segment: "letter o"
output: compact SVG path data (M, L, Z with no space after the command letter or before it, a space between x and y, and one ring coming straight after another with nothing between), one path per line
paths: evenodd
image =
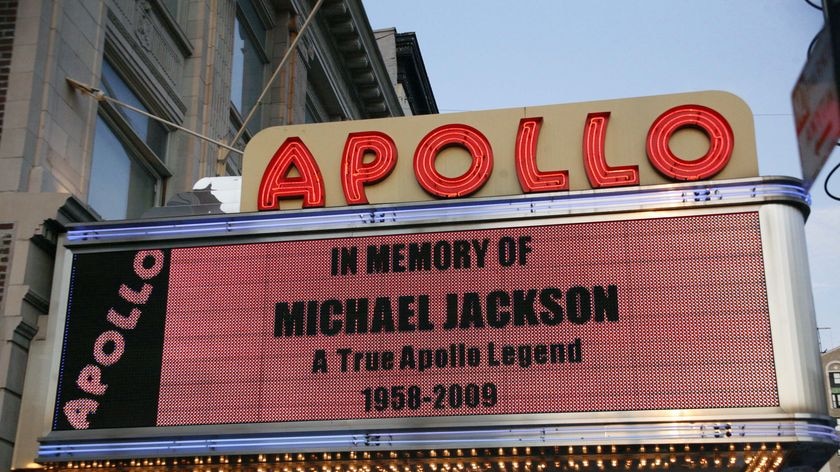
M125 342L123 337L119 332L112 330L102 333L95 341L93 350L94 358L100 365L109 366L115 363L120 359L124 352L125 346ZM104 352L104 346L110 342L114 343L114 349L109 353Z
M430 132L421 140L416 149L414 157L414 170L417 181L427 192L435 196L445 198L451 198L469 195L481 188L488 179L493 169L493 155L491 145L485 136L476 129L464 124L451 124L438 127ZM459 146L468 151L472 159L469 169L460 176L452 178L441 175L435 167L435 160L440 151L448 146Z
M504 236L499 239L498 244L498 261L501 266L508 267L514 264L516 260L516 242L512 237Z
M682 105L670 109L661 114L650 127L647 138L647 152L650 163L661 173L676 180L693 181L705 179L720 172L728 163L734 149L734 135L729 124L721 114L710 108L699 105ZM687 161L676 156L670 149L669 142L674 133L685 127L693 127L699 129L705 133L710 143L707 153L698 159Z
M162 269L164 260L164 253L160 250L150 250L146 251L139 251L135 256L133 265L135 273L143 280L148 280L158 275ZM150 268L146 268L144 265L145 260L150 257L153 258L153 264Z

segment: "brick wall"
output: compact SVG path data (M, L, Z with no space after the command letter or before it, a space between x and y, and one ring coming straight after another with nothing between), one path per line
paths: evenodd
M0 0L0 137L2 137L2 133L5 111L6 94L8 85L8 80L12 54L18 0Z

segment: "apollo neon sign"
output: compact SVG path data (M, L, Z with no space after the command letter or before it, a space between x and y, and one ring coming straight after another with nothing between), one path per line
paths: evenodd
M697 94L668 96L675 105L655 109L663 97L592 103L596 111L570 113L561 106L495 112L503 116L489 124L479 115L490 112L350 122L268 129L260 133L257 147L246 149L242 210L248 211L250 201L258 211L276 210L284 200L295 199L305 208L478 196L609 188L711 179L726 171L736 156L738 170L724 178L754 176L756 169L750 110L733 96L714 91ZM703 137L699 156L684 156L672 146L673 138L686 129ZM467 167L447 174L438 168L442 155L454 149L467 157ZM372 199L368 197L371 189L384 186L392 179L391 190ZM612 120L617 120L621 129L611 138ZM559 130L567 122L572 130ZM571 133L577 134L577 139L568 140ZM258 162L249 168L249 159ZM542 140L551 141L541 148Z

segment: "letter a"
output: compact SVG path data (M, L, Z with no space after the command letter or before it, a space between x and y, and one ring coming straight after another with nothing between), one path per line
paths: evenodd
M71 426L75 429L89 429L89 423L87 419L89 414L95 414L97 410L99 403L92 399L82 398L67 402L63 408L66 417Z
M278 209L278 199L303 197L303 207L323 207L325 203L325 195L323 179L318 166L313 156L301 139L297 137L288 137L275 153L265 170L258 191L257 204L260 211ZM293 168L298 171L299 176L293 177L288 176Z
M328 370L327 365L326 354L325 350L316 350L314 355L312 369L312 373L327 373Z

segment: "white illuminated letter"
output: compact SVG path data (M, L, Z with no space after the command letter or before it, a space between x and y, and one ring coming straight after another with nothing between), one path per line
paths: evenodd
M76 382L80 389L88 393L96 395L103 395L108 387L101 383L101 370L98 366L91 364L87 364L81 371Z
M76 429L86 429L90 426L87 420L88 415L92 413L96 413L98 406L98 402L91 399L78 399L67 402L64 407L63 410L71 426Z
M133 266L136 274L142 279L147 280L154 277L159 274L163 266L164 258L163 250L151 250L149 251L139 251L135 257ZM148 268L144 268L144 261L150 257L154 260L152 267Z
M96 339L93 352L95 360L100 364L104 366L109 366L117 362L121 357L124 352L125 344L124 338L119 332L111 330L103 333ZM108 343L113 343L113 348L108 354L103 350Z
M115 308L110 308L107 315L107 320L116 326L123 329L128 330L134 329L141 314L140 310L136 308L132 309L129 315L123 315L115 311Z

